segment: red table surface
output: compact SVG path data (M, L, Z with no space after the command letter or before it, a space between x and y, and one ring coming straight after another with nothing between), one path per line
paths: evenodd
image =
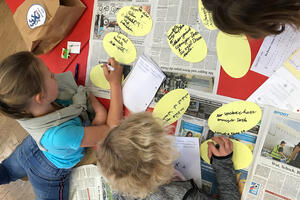
M67 37L63 40L52 50L44 55L40 56L51 70L55 73L59 73L67 71L71 71L74 73L76 64L79 63L79 72L78 83L84 85L85 81L88 54L91 23L92 19L92 15L94 0L81 0L87 7L84 13L71 32ZM249 71L244 77L236 79L237 78L232 78L226 74L221 67L218 87L217 94L244 100L248 98L267 78L267 77L257 73L249 70ZM67 48L67 41L81 41L81 54L71 54L71 57L68 59L62 59L60 56L62 48ZM251 65L255 58L263 40L256 40L248 38L251 50ZM6 0L7 3L13 14L17 8L24 0ZM100 100L107 108L109 104L109 101L105 99Z
M263 83L267 80L268 77L262 75L250 70L248 72L244 77L240 78L234 78L230 77L221 67L217 93L217 94L234 98L245 100ZM263 39L259 40L256 40L249 38L248 39L251 50L251 66L256 56L263 41Z

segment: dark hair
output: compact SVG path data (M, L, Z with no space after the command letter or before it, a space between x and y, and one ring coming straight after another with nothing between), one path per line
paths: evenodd
M300 28L300 0L202 0L205 8L212 13L213 20L216 26L222 31L226 33L233 34L245 34L251 37L256 38L261 38L273 34L279 34L285 30L285 24L291 25L295 28Z
M280 145L281 144L286 144L286 142L285 141L281 141Z
M5 115L12 118L16 119L23 118L29 118L34 116L25 110L27 107L29 102L33 96L43 91L44 89L44 80L43 75L41 71L39 60L32 53L23 51L12 55L4 59L0 64L0 112Z
M193 135L194 134L190 131L189 130L186 134L186 137L190 136L189 135L190 133L192 137Z

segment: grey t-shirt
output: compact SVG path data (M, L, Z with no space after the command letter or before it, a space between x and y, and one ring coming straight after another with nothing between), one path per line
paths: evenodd
M187 181L175 181L164 185L158 188L158 190L147 197L143 200L210 200L215 199L200 191L191 179ZM231 158L231 157L223 159L212 159L212 165L216 173L217 182L218 186L218 199L223 200L239 200L240 198L238 187L236 183L236 175ZM128 197L123 196L110 190L108 185L105 182L104 187L104 200L135 200L134 198ZM110 193L110 195L107 194Z

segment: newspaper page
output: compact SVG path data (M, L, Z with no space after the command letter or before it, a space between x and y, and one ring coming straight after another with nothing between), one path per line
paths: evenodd
M166 74L166 79L160 88L153 101L156 102L166 93L174 89L183 88L189 88L194 90L212 93L216 93L216 90L219 73L219 66L216 50L216 39L218 30L211 31L204 27L199 16L198 7L198 1L192 0L176 0L172 1L157 1L151 17L156 21L154 22L151 34L150 44L147 48L147 52L158 64ZM192 27L200 33L205 40L208 50L207 56L203 61L196 63L191 63L183 60L176 56L169 47L167 40L167 32L174 24L184 24Z
M96 165L85 165L72 169L70 181L69 198L69 200L103 200L101 176L99 172L99 170Z
M259 132L259 143L258 141L259 147L254 150L254 160L251 168L250 175L247 181L243 194L242 199L253 200L269 199L276 200L282 199L289 200L291 199L296 200L300 199L300 139L300 115L298 114L283 110L276 109L272 107L268 107L262 119L261 129Z
M270 105L282 109L284 109L300 113L300 105L299 101L300 93L300 72L295 68L293 72L286 67L282 66L252 94L247 100L252 101L258 104L263 105Z
M152 1L148 0L121 0L117 1L101 0L94 0L94 8L93 12L91 29L90 42L90 46L87 67L86 76L86 80L85 84L89 90L93 92L96 96L104 98L109 98L109 90L102 89L98 87L94 86L89 77L90 72L93 67L108 60L109 56L104 49L103 44L103 39L106 34L110 32L118 32L123 34L131 40L135 46L137 51L137 58L145 52L145 41L149 41L149 35L147 36L139 37L131 36L124 32L118 25L116 17L117 13L122 7L127 6L138 6L144 9L151 15L152 9ZM123 70L124 78L128 75L134 63L130 65L126 65Z
M94 0L94 9L92 19L89 54L86 75L86 81L85 85L97 96L104 98L109 98L109 90L102 89L93 85L89 78L89 74L92 68L99 63L106 62L109 57L103 47L103 37L110 32L119 32L127 36L134 44L137 50L137 58L143 54L149 55L161 68L165 73L167 77L153 100L154 105L166 92L179 88L189 88L210 93L216 93L219 71L219 67L216 50L216 38L218 30L211 31L205 28L200 19L198 11L198 1L192 0L177 0L171 1L151 0L120 0L116 1L100 0ZM179 23L188 25L196 29L202 35L206 42L208 49L207 57L202 61L198 63L190 63L181 59L174 54L168 45L167 40L167 32L172 26ZM136 37L126 34L118 25L116 19L117 12L123 7L128 5L139 6L147 11L152 18L153 24L150 33L142 37ZM124 77L126 78L131 69L135 64L136 60L128 66L124 67Z
M99 168L95 165L85 165L75 168L73 168L71 174L69 192L69 200L111 200L118 199L121 197L118 193L111 189L110 185L107 184L103 176L99 173Z
M291 56L293 52L300 48L300 31L295 30L295 29L288 25L285 25L285 31L278 35L269 36L265 38L255 59L251 67L251 70L269 77L280 67L281 67L286 60Z
M182 118L178 121L175 133L176 136L189 137L197 137L200 139L201 143L210 138L218 135L209 129L207 120L213 111L225 104L237 100L230 98L201 92L191 91L190 89L191 96L191 100L190 105L185 114ZM211 166L201 159L201 164L202 190L206 193L216 197L217 189L217 185L215 173ZM230 136L231 138L239 141L245 144L253 151L254 148L257 141L257 135L260 128L260 124L257 124L256 126L246 132ZM236 172L237 177L237 181L240 193L242 193L247 177L249 168L238 170Z

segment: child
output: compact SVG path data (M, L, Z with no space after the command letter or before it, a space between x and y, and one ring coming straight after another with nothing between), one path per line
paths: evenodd
M18 120L21 125L31 134L21 143L11 155L0 164L0 184L6 184L21 178L27 175L32 185L36 195L36 199L68 199L69 179L69 175L72 167L76 165L82 158L84 154L84 147L94 146L100 140L105 138L111 126L115 125L122 117L122 112L123 106L122 102L121 85L122 67L112 57L107 62L114 67L115 71L108 71L107 65L103 68L106 78L109 82L111 87L111 103L108 115L105 109L97 100L93 95L89 95L89 99L95 112L95 116L90 127L83 127L83 123L89 125L87 99L86 89L82 86L77 87L71 72L59 74L55 77L49 70L43 61L29 52L21 52L10 56L3 60L0 64L0 110L4 115Z
M254 38L262 38L268 35L275 34L280 34L285 28L285 24L291 25L295 28L300 29L300 0L238 0L202 0L204 7L212 13L214 24L222 31L226 33L233 34L245 34L250 36Z
M169 132L167 127L163 126L161 121L152 117L150 113L138 113L129 116L110 131L104 141L99 143L97 154L98 165L101 173L108 183L117 193L113 193L113 199L129 199L144 198L148 200L165 199L212 199L201 192L201 191L192 180L185 180L181 173L174 169L173 164L176 159L176 151L167 133ZM216 172L217 180L219 187L219 195L220 199L239 199L239 194L235 172L231 158L232 156L232 142L224 137L216 137L212 139L219 144L218 150L212 142L208 144L209 148L208 155L212 160L212 165ZM106 188L108 184L103 184Z

